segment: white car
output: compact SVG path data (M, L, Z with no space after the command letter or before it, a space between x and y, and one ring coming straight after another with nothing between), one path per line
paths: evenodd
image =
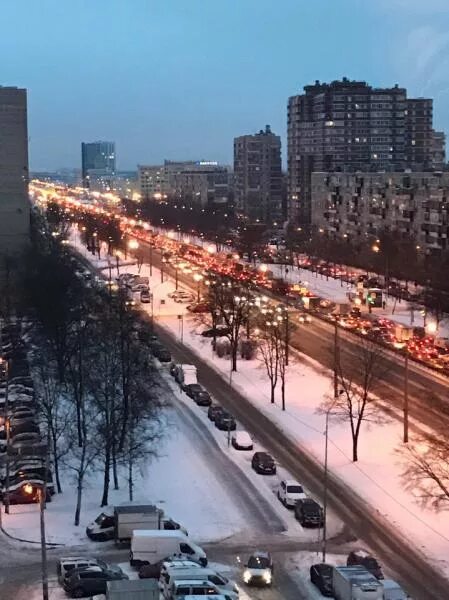
M299 319L298 317L299 323L304 324L310 323L312 322L312 318L309 314L306 313L300 314Z
M306 498L302 485L293 480L282 480L279 485L277 493L278 499L287 507L294 507L298 501Z
M235 431L232 435L231 442L233 447L238 450L253 450L253 441L249 433L245 431Z

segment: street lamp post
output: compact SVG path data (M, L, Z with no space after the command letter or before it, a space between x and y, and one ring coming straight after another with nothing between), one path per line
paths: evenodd
M42 596L43 600L49 600L48 577L47 552L46 543L45 518L44 512L46 499L46 485L47 473L45 469L43 481L45 482L41 485L27 483L23 489L26 494L32 495L36 488L39 501L40 523L41 553L42 585Z
M197 273L195 273L193 278L197 283L197 301L199 304L200 300L200 287L203 277L201 274Z
M10 512L9 491L10 479L9 448L10 444L10 423L8 414L9 408L9 360L0 357L0 366L4 366L5 390L4 419L4 425L6 433L6 474L5 482L6 488L3 501L5 508L5 513L9 514Z

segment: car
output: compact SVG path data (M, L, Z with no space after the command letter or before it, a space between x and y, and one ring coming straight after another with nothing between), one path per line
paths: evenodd
M154 356L161 362L171 362L172 359L171 354L164 346L160 345L155 347L154 347L152 351Z
M312 322L312 318L310 314L306 313L301 313L298 318L299 323L304 324L308 324Z
M176 303L179 303L190 304L194 298L193 295L187 292L181 292L174 296L173 299Z
M222 411L215 419L215 425L219 430L226 431L234 431L236 428L236 422L234 418L231 414L226 411Z
M277 495L278 499L287 507L294 507L298 500L307 498L303 488L300 484L293 480L281 480L278 488Z
M242 576L244 583L249 586L255 586L268 587L272 585L273 575L273 562L270 554L267 552L256 551L250 556L245 566L245 569Z
M231 441L233 447L238 450L253 450L253 441L249 433L245 431L241 430L239 431L235 431L232 436Z
M78 598L89 597L96 594L105 594L107 590L107 582L109 581L129 579L127 575L118 567L107 565L106 567L98 566L91 566L79 569L74 569L70 575L63 582L63 589L71 598Z
M265 452L256 452L252 458L251 466L257 473L262 474L267 474L272 475L276 474L276 465L272 456Z
M350 552L347 559L347 566L360 565L364 567L378 579L380 580L385 579L380 565L376 558L375 558L368 552L362 549L358 549Z
M215 422L216 419L224 410L221 406L217 405L211 405L208 410L207 417L208 415L209 420Z
M304 498L297 501L295 505L295 517L300 522L303 527L308 526L316 526L320 527L323 526L324 520L324 515L321 506L316 501L311 498Z
M141 303L150 303L151 301L151 295L149 291L150 290L142 290L140 294L140 299Z
M210 309L209 304L200 302L201 303L196 303L188 304L187 309L190 313L191 312L195 314L200 313L208 313Z
M329 597L333 597L332 574L332 568L330 565L323 563L318 563L320 564L315 564L310 567L310 577L311 581L318 589L323 596Z
M230 329L227 327L216 327L214 328L206 329L201 332L201 336L209 338L226 336L230 334Z
M189 397L193 399L194 398L194 394L204 390L204 388L198 383L193 383L187 385L183 388L185 392Z
M59 559L57 563L57 574L58 580L61 584L75 569L85 568L91 566L99 566L103 568L107 568L106 563L102 560L90 557L80 556L66 556Z
M200 390L202 391L194 392L193 395L193 399L198 406L205 406L209 407L212 403L212 399L209 393L205 390Z

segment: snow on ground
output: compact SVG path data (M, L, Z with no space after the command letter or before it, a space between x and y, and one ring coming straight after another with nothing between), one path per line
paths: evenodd
M169 416L167 436L159 451L160 457L154 460L136 477L135 492L135 501L154 503L163 508L168 515L186 527L193 539L199 542L219 540L244 529L246 524L227 493L225 483L219 479L208 459L196 450L188 437L182 421L174 413ZM54 496L46 511L47 541L68 545L87 544L91 547L100 547L85 537L85 526L101 513L100 503L102 486L101 478L97 475L89 480L83 495L83 505L80 527L72 525L76 498L70 487L74 485L67 477L64 485L65 493ZM3 525L10 534L23 539L38 541L40 536L38 505L17 505L11 507L11 515L3 515ZM128 502L126 481L122 478L119 491L111 490L109 501L110 505ZM188 502L185 496L188 491ZM215 502L220 497L220 503Z
M334 474L339 476L389 522L396 527L421 551L432 558L449 573L449 512L437 512L422 507L417 498L405 491L401 476L403 465L396 451L401 445L402 426L397 421L391 421L384 425L371 428L364 422L359 445L359 463L353 463L351 459L351 439L348 425L331 422L329 438L329 465ZM247 361L240 360L237 373L232 374L232 384L283 429L286 434L313 453L319 461L323 462L325 417L316 411L324 399L331 391L331 381L323 373L322 367L310 368L313 361L307 360L307 365L297 362L289 368L286 387L286 411L282 412L278 404L270 405L268 379L259 360ZM210 340L201 337L198 332L202 329L191 315L184 316L183 342L230 380L230 361L218 358L212 351ZM180 340L180 324L176 314L179 306L159 293L163 290L151 288L157 301L165 301L157 319L159 324L171 331ZM157 284L159 273L153 268L153 281ZM148 275L148 267L144 266L141 273Z

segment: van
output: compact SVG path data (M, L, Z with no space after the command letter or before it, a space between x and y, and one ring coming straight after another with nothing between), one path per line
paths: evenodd
M238 589L234 581L228 579L212 569L200 568L193 568L181 569L177 568L173 569L168 569L165 573L161 575L159 582L161 591L164 597L168 598L172 597L175 584L187 580L192 581L196 580L207 581L217 587L221 593L229 594L234 599L238 599Z
M177 556L197 562L204 567L207 565L207 558L204 550L189 539L187 535L179 530L134 530L132 536L131 542L130 563L133 566L140 566L146 564L154 564L169 556Z
M390 580L382 580L383 590L383 600L407 600L408 596L407 595L402 588L396 581Z
M206 580L185 580L183 581L174 582L174 584L170 591L168 596L166 596L167 600L174 600L177 598L184 598L185 596L196 595L206 596L209 595L213 596L220 594L218 588L213 584Z

